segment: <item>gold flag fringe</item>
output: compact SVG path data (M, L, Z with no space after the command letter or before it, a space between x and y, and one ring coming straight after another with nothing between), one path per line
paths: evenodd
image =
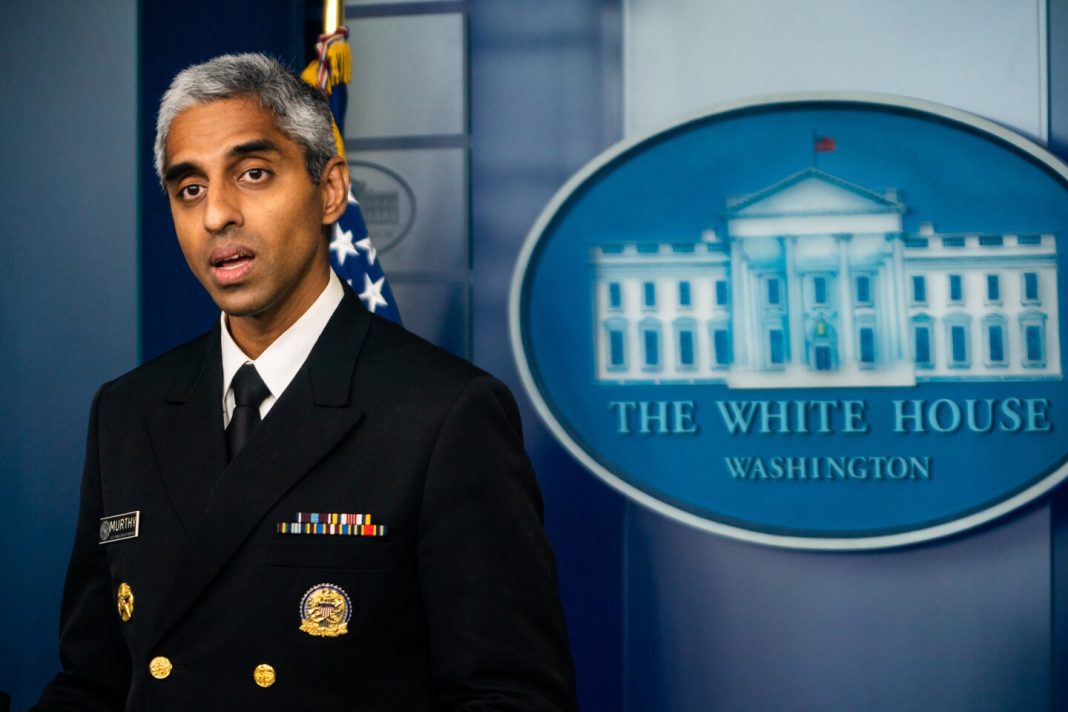
M351 78L351 69L352 65L350 45L344 38L330 43L326 46L325 61L329 68L326 85L319 87L328 97L332 92L334 87L340 84L348 84ZM311 61L301 73L301 79L312 86L319 86L318 78L320 61L317 57ZM338 126L332 119L332 129L339 156L345 158L344 142Z

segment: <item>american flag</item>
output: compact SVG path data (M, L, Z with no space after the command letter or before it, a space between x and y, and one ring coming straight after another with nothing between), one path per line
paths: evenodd
M369 311L399 323L400 317L391 289L387 281L364 221L358 202L350 190L347 209L334 227L334 231L330 244L330 257L333 268L340 278L352 287Z
M836 150L836 139L831 136L822 136L818 135L814 137L814 151L818 153L823 152L832 152Z
M350 187L347 210L335 225L330 244L330 258L333 269L357 294L369 311L400 324L401 320L392 291L387 281L357 200ZM332 32L320 35L317 45L317 59L312 61L302 76L307 82L319 87L329 97L339 153L344 157L344 147L340 129L344 124L347 102L347 84L349 80L351 61L347 40L348 30L342 25Z

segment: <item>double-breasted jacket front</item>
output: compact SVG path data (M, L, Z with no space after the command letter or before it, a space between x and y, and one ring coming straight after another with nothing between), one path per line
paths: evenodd
M35 708L42 710L342 709L351 710L491 709L546 710L574 708L574 684L551 552L542 528L540 492L523 448L517 410L507 388L482 371L367 313L349 290L304 364L237 457L228 463L222 425L221 364L217 329L103 386L93 402L77 530L61 612L61 671ZM386 528L384 536L291 535L277 531L299 513L360 513ZM318 588L341 591L348 600L344 632L317 636L303 631L305 594ZM138 536L101 544L101 519L137 511ZM117 598L124 583L130 594L128 621L120 613Z

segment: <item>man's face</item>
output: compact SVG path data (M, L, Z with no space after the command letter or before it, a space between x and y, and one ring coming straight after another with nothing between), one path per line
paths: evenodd
M344 209L344 196L338 205L340 158L330 163L319 186L310 180L301 148L277 129L272 115L250 99L232 98L192 107L182 112L172 123L166 143L165 185L180 246L192 271L219 307L231 317L246 318L278 334L299 317L325 288L329 266L323 226L334 222Z

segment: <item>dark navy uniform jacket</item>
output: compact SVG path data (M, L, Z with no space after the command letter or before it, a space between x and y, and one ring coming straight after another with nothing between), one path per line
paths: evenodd
M405 710L570 710L576 707L572 666L557 590L553 557L542 528L540 491L523 448L517 409L509 391L491 376L365 311L350 289L296 376L234 460L228 464L221 410L222 379L218 328L101 387L92 408L78 522L61 612L61 672L43 693L36 710ZM388 529L384 537L283 535L276 528L300 512L366 513ZM323 638L301 632L303 595L323 583L341 588L352 601L346 634ZM139 536L100 545L101 518L139 510ZM120 618L115 597L122 582L129 586L135 603L128 622ZM149 662L162 656L172 668L163 680L151 675ZM257 685L252 672L261 664L272 667L273 685Z

